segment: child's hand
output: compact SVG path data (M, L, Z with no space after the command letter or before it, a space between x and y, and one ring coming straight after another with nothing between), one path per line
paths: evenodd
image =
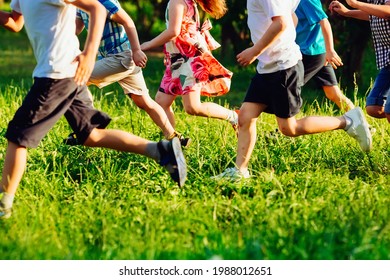
M147 57L145 53L141 50L135 50L137 51L133 51L133 59L136 66L143 68L146 66L147 62Z
M78 66L75 75L74 79L77 85L82 86L80 85L85 85L88 81L94 67L95 61L95 56L88 56L83 52L74 59L74 63L78 63Z
M335 12L341 15L345 15L349 10L342 4L338 1L332 1L329 6L329 10L333 13Z
M334 49L333 51L326 52L325 62L325 66L329 64L335 69L337 69L338 66L342 66L343 64L341 59Z
M257 55L254 50L253 47L249 47L251 48L248 48L243 51L236 56L237 62L242 66L247 66L251 64L252 62L256 60L257 56Z

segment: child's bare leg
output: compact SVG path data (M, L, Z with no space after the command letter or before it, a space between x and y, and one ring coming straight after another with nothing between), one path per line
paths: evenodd
M323 86L323 89L327 98L333 102L343 111L348 111L354 108L356 108L355 107L351 100L348 98L343 94L338 86Z
M231 112L232 111L218 104L211 102L201 102L200 95L200 90L193 90L190 94L182 96L183 100L184 108L187 113L191 115L207 117L215 118L219 119L226 120L230 117Z
M165 112L172 126L175 127L175 120L174 113L171 106L174 101L176 97L176 96L166 94L159 91L158 91L155 98L156 102L160 105Z
M181 145L179 139L175 136L171 141L163 140L159 142L153 142L129 133L120 130L104 129L100 129L94 128L84 144L85 146L110 148L118 151L127 152L143 155L153 159L166 169L170 174L171 178L181 186L183 186L187 175L187 168L185 159L181 149Z
M284 135L294 137L302 135L318 133L339 129L346 128L346 120L344 116L338 117L316 116L310 116L298 120L294 117L288 118L281 118L277 117L278 126L280 130Z
M95 128L97 129L93 129L86 141L84 143L85 146L92 147L101 147L108 148L119 151L128 152L134 153L151 157L147 152L147 144L155 143L138 136L137 136L121 130L107 129L99 129Z
M24 147L9 141L6 153L2 176L2 181L0 187L0 194L3 194L0 198L0 219L5 219L10 217L11 215L14 198L19 184L25 170L27 158L27 149Z
M27 149L24 147L9 141L8 140L8 145L6 153L5 159L2 176L2 180L0 188L0 192L5 192L9 194L14 195L20 182L22 177L25 170L27 158Z
M366 110L367 114L371 116L372 117L381 119L386 117L386 115L384 111L384 106L374 105L369 105L371 106L366 106Z
M163 131L164 137L168 139L172 135L176 132L169 120L167 115L162 107L148 95L139 95L131 94L130 97L138 107L144 110L151 118L158 127Z
M239 124L238 143L237 150L236 165L239 170L244 173L248 170L249 161L255 145L257 136L256 127L256 122L258 117L265 108L267 106L263 105L254 103L243 103L240 109Z

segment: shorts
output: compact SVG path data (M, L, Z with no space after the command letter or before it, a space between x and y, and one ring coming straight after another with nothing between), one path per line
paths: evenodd
M108 115L93 108L89 103L85 103L85 97L88 93L87 86L77 86L73 78L60 79L40 78L35 78L34 83L13 118L9 123L5 136L9 141L22 146L30 148L36 148L42 139L64 114L73 131L75 132L80 143L84 143L94 128L104 128L110 123L111 119Z
M102 88L117 81L123 89L125 94L148 95L149 93L143 76L142 69L134 64L131 51L126 51L116 54L110 54L103 58L96 61L94 68L88 83L93 84L101 88Z
M390 89L390 65L383 68L381 69L378 74L375 80L373 87L370 92L366 99L366 106L381 106L385 107L385 112L386 114L390 114L390 102L386 102L388 95L389 97Z
M279 71L272 73L262 74L256 73L252 80L247 92L244 102L258 103L268 105L264 112L276 115L277 117L284 118L289 118L294 116L299 112L302 105L301 90L304 72L302 63L300 60L296 65L288 69Z
M304 85L313 78L316 83L319 87L328 86L334 86L339 85L333 68L329 63L324 67L325 61L325 54L315 55L306 55L302 54L303 59L304 71Z

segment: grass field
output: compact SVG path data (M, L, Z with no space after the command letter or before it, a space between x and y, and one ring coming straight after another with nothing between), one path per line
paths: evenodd
M280 136L272 139L266 136L277 127L274 117L264 114L258 122L258 139L250 166L254 178L242 183L218 183L209 178L234 164L236 141L232 128L225 122L184 114L179 98L175 106L178 129L193 139L193 143L185 152L189 169L188 180L184 188L178 188L169 178L166 172L153 161L140 156L100 149L65 146L61 141L70 131L64 119L59 122L36 149L30 150L27 168L14 202L14 213L11 219L0 222L0 259L182 259L289 259L390 259L390 126L383 120L367 119L377 131L373 138L375 148L369 155L362 153L357 143L342 131L295 138ZM0 129L3 136L7 125L31 84L31 74L35 63L24 34L12 34L0 29L2 40L0 62ZM148 116L124 97L116 84L100 90L90 87L95 97L95 105L112 116L111 128L119 128L153 140L161 140L161 134ZM254 70L254 66L244 69L237 67L232 59L224 64L235 73L231 93L214 101L223 105L238 108ZM311 89L305 89L303 96L307 102L299 115L340 115L336 108ZM162 57L151 57L144 76L153 96L157 88L162 74ZM6 145L6 138L0 137L0 168L3 164ZM359 92L353 98L356 104L364 107L364 93Z

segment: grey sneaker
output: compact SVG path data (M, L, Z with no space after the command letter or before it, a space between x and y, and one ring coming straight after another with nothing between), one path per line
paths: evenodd
M180 141L178 137L174 137L170 142L169 140L168 148L165 148L161 140L157 145L160 155L160 160L159 164L165 168L169 172L171 177L181 188L184 184L187 178L187 167L185 159L182 150Z
M12 209L10 208L5 209L3 205L0 201L0 220L2 219L6 219L10 218L12 213Z
M225 171L218 175L211 177L211 179L218 180L224 180L237 181L243 179L248 179L250 178L250 174L248 170L245 172L244 173L240 171L235 167L231 167L233 168L227 168Z
M344 115L352 120L352 123L348 129L346 130L347 134L357 140L361 148L364 152L369 152L372 148L372 137L369 126L364 115L362 110L359 106L355 108L350 110L346 113Z

